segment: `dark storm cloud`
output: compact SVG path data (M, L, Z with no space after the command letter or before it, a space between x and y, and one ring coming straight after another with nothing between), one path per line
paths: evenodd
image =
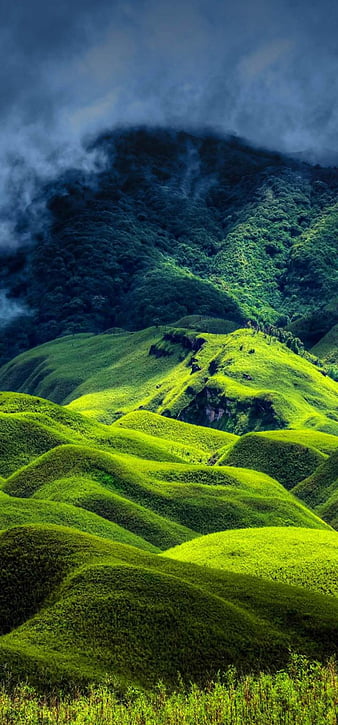
M212 126L244 136L256 143L288 151L306 151L309 157L338 151L338 59L337 28L338 10L335 2L324 0L314 6L304 0L231 0L116 0L62 0L52 3L41 0L0 2L0 37L2 61L0 65L0 115L2 132L0 138L1 184L4 201L8 190L8 172L19 204L26 205L36 175L48 175L67 165L92 163L80 146L83 135L117 124L168 124L187 127ZM10 243L11 228L3 217L0 227L4 243ZM18 173L25 166L25 175Z
M48 3L44 0L1 3L0 37L3 60L0 71L1 111L4 122L32 133L45 125L45 138L40 137L40 143L48 145L48 136L63 132L61 141L106 123L169 122L211 125L233 130L258 141L292 149L309 145L324 147L336 144L337 88L337 25L338 13L335 3L325 0L312 8L310 3L272 0L231 0L135 0L111 2L107 0L76 0Z

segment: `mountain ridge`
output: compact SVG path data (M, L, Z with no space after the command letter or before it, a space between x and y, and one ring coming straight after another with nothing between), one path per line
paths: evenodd
M162 129L137 128L103 134L92 144L102 160L95 172L72 170L40 187L35 202L18 221L18 232L30 237L31 243L16 250L2 251L0 283L7 291L8 300L17 301L29 312L14 320L2 330L2 361L42 342L73 332L101 332L115 325L134 330L196 314L227 318L238 326L249 319L295 326L296 334L309 345L316 343L338 320L336 288L338 264L334 242L338 228L337 195L338 171L302 163L275 153L251 147L240 139Z

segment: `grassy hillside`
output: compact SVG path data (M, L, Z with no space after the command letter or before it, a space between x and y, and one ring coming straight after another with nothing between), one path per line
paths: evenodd
M138 333L121 333L93 336L83 335L56 340L22 355L0 370L0 386L5 390L14 390L50 398L59 403L68 403L71 411L84 413L91 418L109 424L123 415L141 408L170 417L239 434L251 431L287 428L308 428L338 435L338 383L322 374L319 369L305 358L294 353L275 338L249 329L238 330L228 335L220 335L175 329L151 328Z
M338 528L338 452L335 452L310 476L298 484L293 490L296 495L310 506L326 521L337 530Z
M3 491L13 497L31 497L45 501L52 500L71 504L95 513L123 527L163 549L193 538L198 535L231 528L268 525L305 526L325 529L325 524L274 480L262 473L229 467L212 467L204 465L173 464L147 461L124 455L113 455L83 446L60 446L48 452L8 478L2 486Z
M163 441L156 433L156 427L148 426L150 433L146 432L147 426L131 426L122 424L118 426L106 426L41 398L13 393L0 393L0 471L3 476L7 476L48 450L62 444L87 444L109 452L114 451L138 456L145 459L176 462L206 462L219 444L227 444L236 438L221 432L206 430L202 441L199 445L196 429L181 423L180 433L174 428ZM160 416L154 416L155 420L163 421Z
M60 527L30 526L10 530L0 535L1 564L0 609L1 615L0 662L18 676L26 675L32 683L53 685L72 681L101 680L109 673L120 688L129 684L145 686L155 685L159 678L171 686L178 683L178 672L185 681L203 682L232 663L246 670L260 666L277 668L288 660L290 646L299 652L320 658L334 651L338 644L338 602L333 598L289 586L229 572L220 572L177 562L135 549Z
M298 484L294 490L301 499L307 500L309 504L315 507L327 500L334 493L337 488L338 470L338 451L336 451L310 476Z
M218 461L220 465L238 466L264 472L278 480L288 489L292 488L300 481L312 473L326 460L327 456L315 448L288 440L288 435L283 438L272 436L268 433L251 433L241 437L236 443L226 449ZM295 438L297 437L297 431L292 431ZM338 445L338 436L336 440Z
M154 436L156 440L163 439L171 446L180 443L193 463L194 459L202 461L206 454L210 457L217 449L220 443L226 448L237 440L237 436L215 429L186 423L144 410L138 410L124 416L115 423L114 426L134 430Z
M336 532L313 530L301 528L267 527L263 528L222 532L208 535L169 550L163 555L178 561L188 562L211 568L252 575L265 579L284 582L328 594L338 596L337 568L338 564L338 536Z
M0 531L27 524L53 524L68 527L111 540L131 545L149 551L157 551L157 548L139 536L97 514L71 504L50 500L41 500L13 497L0 490Z
M327 434L320 431L307 428L303 429L288 429L271 431L271 430L256 434L272 441L281 442L286 444L291 443L295 443L301 446L313 449L330 456L338 447L338 436Z

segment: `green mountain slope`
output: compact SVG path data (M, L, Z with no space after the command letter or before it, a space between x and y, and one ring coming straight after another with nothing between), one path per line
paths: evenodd
M337 202L338 170L314 167L266 150L252 148L241 139L163 129L128 129L103 134L92 146L100 155L100 169L89 171L73 169L38 187L35 200L20 220L19 231L35 239L33 243L0 253L0 284L31 313L13 321L3 333L0 353L3 361L23 350L61 335L85 332L99 333L116 325L135 330L159 323L172 323L181 317L196 315L227 318L238 325L248 318L294 325L312 345L337 322L336 292L338 263L336 245L338 223Z
M174 329L151 328L142 332L70 337L54 341L20 356L0 370L0 386L5 390L13 390L48 397L56 401L69 404L69 410L82 413L108 424L126 413L142 408L188 422L225 430L237 434L258 430L307 427L338 435L338 382L322 375L319 369L305 358L295 354L275 338L248 329L236 331L228 335L219 335Z
M313 530L301 528L267 527L263 529L250 529L216 533L201 537L165 552L164 556L183 562L188 562L212 568L252 575L271 580L285 582L328 594L338 596L337 568L338 564L338 533Z
M261 664L275 668L288 660L290 646L298 651L321 658L334 651L338 644L338 602L333 598L296 588L233 573L217 572L171 560L60 527L31 526L13 529L0 535L1 564L0 609L1 614L0 661L17 676L26 676L31 681L50 686L71 681L98 680L109 674L120 687L130 684L145 686L155 685L159 677L170 686L178 683L178 672L183 680L204 682L232 662L246 670Z

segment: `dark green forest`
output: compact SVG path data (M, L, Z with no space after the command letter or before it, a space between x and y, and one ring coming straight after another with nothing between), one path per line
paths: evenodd
M286 328L302 339L308 348L313 345L338 322L338 206L337 201L338 169L315 167L293 158L251 147L236 137L221 138L216 135L139 128L102 134L87 149L97 157L97 168L89 172L73 170L37 187L35 197L27 211L17 221L17 234L27 241L14 251L1 251L0 285L6 289L8 299L19 301L25 311L2 330L0 359L2 363L24 350L59 336L82 332L98 333L114 327L135 330L151 325L172 323L190 314L227 319L235 327L251 320Z

